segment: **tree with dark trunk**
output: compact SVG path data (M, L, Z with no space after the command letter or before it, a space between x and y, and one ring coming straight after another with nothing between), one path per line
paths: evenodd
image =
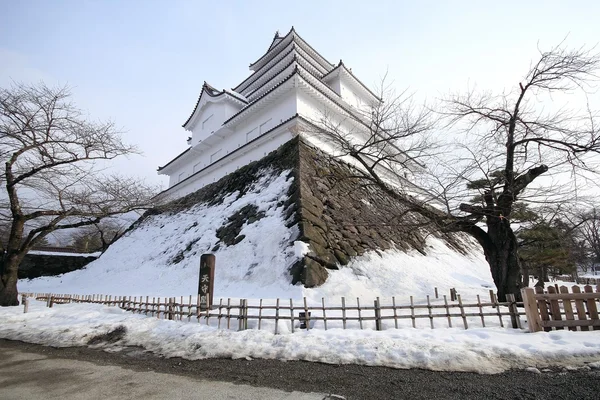
M563 200L566 192L571 198L577 189L574 178L570 187L540 181L539 176L553 176L570 170L573 177L596 172L588 159L600 154L600 132L596 114L588 107L582 115L557 106L554 99L588 87L596 79L600 56L584 49L568 50L560 46L541 53L521 82L517 82L515 90L497 95L473 92L452 95L443 101L443 108L436 113L415 107L407 96L387 96L381 91L385 101L374 103L371 110L345 109L337 116L326 116L313 122L315 132L336 144L336 157L341 157L358 166L357 176L383 189L411 212L417 213L447 232L463 232L473 237L483 250L496 286L499 299L505 300L507 294L515 294L519 299L522 282L517 238L511 225L515 203L547 202ZM465 140L446 152L455 156L451 159L441 159L431 135L437 127L433 118L437 114L447 130L459 130ZM415 190L414 181L426 190Z
M107 250L110 245L120 238L127 227L117 221L105 219L101 222L78 230L77 232L73 234L71 246L75 249L82 252L94 252L98 251L103 252Z
M584 244L588 253L589 263L587 263L596 268L600 263L600 212L594 207L589 211L582 213L576 217L579 226L578 233Z
M0 209L2 222L9 226L7 240L0 245L0 306L18 305L17 276L18 267L27 252L52 232L97 224L105 218L130 212L149 208L155 189L135 179L101 173L103 165L97 163L137 152L136 148L122 142L119 131L110 123L87 121L79 110L69 101L70 95L68 88L49 88L43 84L33 85L13 84L9 89L0 88L0 155L3 166L0 182L5 190Z

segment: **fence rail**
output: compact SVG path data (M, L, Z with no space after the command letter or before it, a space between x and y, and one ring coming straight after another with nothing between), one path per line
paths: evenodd
M598 302L600 302L600 285L596 285L596 293L591 285L585 285L583 294L579 286L573 285L569 294L569 288L565 286L558 287L549 286L546 292L540 287L522 289L523 299L530 331L534 332L543 330L548 331L555 329L563 329L587 331L591 329L600 331L600 320L598 310Z
M427 296L425 300L417 301L411 296L408 304L398 304L395 297L384 299L378 298L368 303L361 302L360 298L352 299L341 297L339 302L327 305L323 297L319 303L310 302L305 298L300 301L292 299L221 299L209 309L201 306L199 296L175 297L146 297L87 295L65 295L45 293L30 293L24 295L46 302L48 307L64 303L91 303L117 306L126 311L163 319L203 323L222 329L247 329L270 330L277 334L286 331L293 332L297 329L370 329L381 330L405 327L421 328L460 327L467 329L473 326L509 326L515 328L522 328L520 317L526 314L518 309L523 305L515 301L514 296L510 296L507 302L499 302L496 296L490 292L490 301L481 301L480 296L476 296L476 301L464 302L458 293L455 301L448 300L447 296L437 299Z

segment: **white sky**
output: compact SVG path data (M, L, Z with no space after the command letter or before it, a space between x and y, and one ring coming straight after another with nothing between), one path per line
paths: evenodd
M509 89L518 83L537 54L537 47L545 49L557 44L568 34L567 44L574 47L596 45L600 40L600 2L596 1L502 1L492 5L479 1L446 2L370 1L306 1L300 2L262 1L243 2L159 1L0 1L0 85L6 86L12 81L35 82L42 80L49 84L70 84L74 89L74 101L93 118L111 119L126 130L125 138L142 149L144 156L119 161L117 167L122 171L166 186L166 177L159 177L155 171L186 148L188 134L181 126L193 109L204 80L220 89L234 87L249 74L248 65L264 53L277 29L284 35L294 25L298 33L328 60L335 63L341 58L366 85L374 86L386 71L399 90L407 87L430 99L475 85L496 90ZM600 109L600 97L597 92L591 99L592 108Z

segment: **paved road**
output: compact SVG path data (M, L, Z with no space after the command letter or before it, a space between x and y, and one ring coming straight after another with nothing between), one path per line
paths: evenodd
M67 399L201 399L257 399L280 400L321 400L326 396L322 394L291 392L268 388L199 379L189 377L151 371L137 371L116 366L100 365L90 362L50 356L14 347L0 346L0 398L4 400Z
M81 347L59 349L0 339L0 399L38 398L51 399L64 395L63 399L80 398L89 399L100 398L104 399L119 398L217 399L215 387L222 391L222 398L241 399L323 399L315 393L331 393L342 396L348 400L363 399L453 399L553 399L598 399L600 391L600 370L569 372L557 370L540 374L522 371L513 371L494 375L408 370L352 365L334 365L305 362L284 362L269 360L250 360L212 359L193 361L176 358L164 359L134 348L115 353ZM50 366L53 361L59 361L58 370ZM106 371L105 379L97 376L100 371ZM20 394L29 397L15 397Z

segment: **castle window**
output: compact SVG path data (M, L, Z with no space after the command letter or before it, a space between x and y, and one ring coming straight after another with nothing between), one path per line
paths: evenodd
M272 119L270 119L264 122L264 123L260 125L259 130L259 134L261 135L267 131L269 129Z
M220 154L222 150L223 149L219 149L219 150L212 154L211 154L210 158L210 162L212 163L220 158Z
M257 137L257 128L255 128L246 134L246 143L250 142L251 141Z

